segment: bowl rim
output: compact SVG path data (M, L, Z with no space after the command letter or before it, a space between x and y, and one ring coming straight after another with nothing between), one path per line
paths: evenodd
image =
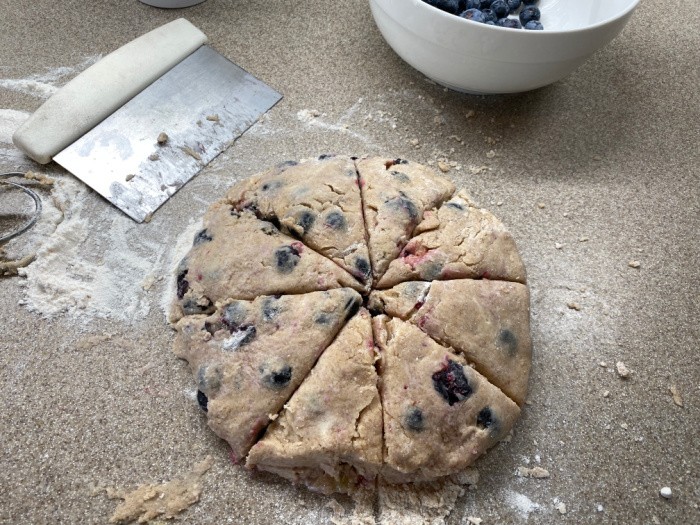
M491 30L506 31L512 35L518 34L523 35L530 34L541 35L569 35L581 33L599 28L612 23L630 14L639 4L642 0L633 0L628 7L613 17L604 20L581 28L560 30L524 30L514 31L513 29L490 25L465 19L457 15L443 11L433 6L422 0L409 0L413 5L417 5L421 4L430 11L432 11L440 16L448 17L456 22L485 27ZM384 3L384 0L370 0L370 2L377 3Z

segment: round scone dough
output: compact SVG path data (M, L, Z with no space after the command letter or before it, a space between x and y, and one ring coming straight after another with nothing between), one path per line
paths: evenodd
M237 184L208 210L191 249L176 268L176 295L170 318L176 330L175 354L189 362L198 390L197 398L212 430L230 444L233 459L251 469L265 470L324 493L351 492L378 483L425 482L460 472L510 432L525 401L532 354L529 323L529 297L525 269L512 236L495 216L476 205L467 194L427 167L402 159L324 155L315 160L285 162Z

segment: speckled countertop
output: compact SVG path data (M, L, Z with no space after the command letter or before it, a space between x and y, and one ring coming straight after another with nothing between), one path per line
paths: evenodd
M458 500L446 523L466 523L470 515L484 523L700 523L700 402L698 256L700 249L700 31L700 13L678 0L665 3L664 13L680 10L672 25L659 23L658 6L645 0L622 35L566 80L523 95L480 97L445 91L403 63L380 38L365 0L265 2L212 0L182 11L159 10L136 2L0 1L0 171L33 169L60 180L54 221L30 238L41 254L20 276L0 278L0 523L106 523L117 505L100 487L124 488L181 477L210 453L215 463L202 479L201 501L182 514L185 523L330 523L328 500L269 476L253 476L231 465L225 445L208 430L195 402L187 366L170 354L172 335L163 318L169 273L175 256L189 240L203 211L232 183L280 161L328 153L379 153L428 163L449 162L447 177L468 188L478 203L494 211L514 234L528 269L532 293L532 330L535 354L529 403L510 443L499 445L478 463L482 481ZM8 144L8 134L56 88L99 57L155 27L181 15L200 27L218 50L284 94L280 104L156 213L150 224L136 225L54 165L39 169ZM547 468L549 479L524 479L513 475L519 465ZM633 374L621 380L614 367L621 360ZM673 489L670 501L658 496L663 486ZM681 395L683 407L674 403L671 386ZM338 498L349 514L354 503ZM44 189L48 208L52 192Z

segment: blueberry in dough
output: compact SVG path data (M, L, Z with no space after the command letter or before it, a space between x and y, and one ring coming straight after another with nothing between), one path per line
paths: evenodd
M197 400L200 407L204 412L208 412L208 399L206 395L200 390L198 390L197 393Z
M189 269L184 269L178 273L177 278L177 298L182 299L189 289L189 283L186 278Z
M195 246L205 242L212 241L213 239L211 235L209 234L207 229L205 228L196 234L193 241L193 246Z
M404 418L404 422L405 426L409 429L418 432L424 429L424 420L422 412L419 408L415 407L411 407L406 411Z
M221 321L229 330L231 332L238 330L239 326L245 321L246 315L246 308L241 302L235 301L228 304L223 308L221 316Z
M432 375L432 379L434 388L448 403L451 406L458 402L462 401L471 395L473 390L465 376L463 366L452 360L448 359L446 364L443 368Z
M264 301L262 305L262 313L264 321L270 321L276 318L280 314L281 309L276 303L276 297L267 297Z
M280 273L285 274L291 273L297 265L300 258L299 253L293 246L284 246L275 250L275 260L277 269Z
M481 428L488 428L492 426L494 422L494 418L491 410L489 407L485 407L478 413L477 418L477 425Z
M365 258L359 257L354 261L355 268L360 272L363 277L369 277L371 270L369 262Z
M291 380L292 376L292 368L288 365L284 365L276 369L269 369L265 366L261 366L260 370L263 384L267 387L273 389L278 390L286 387Z
M313 225L315 221L315 215L311 212L305 211L300 213L296 219L296 224L302 228L302 233L305 234L310 230Z
M348 300L345 305L346 315L345 319L349 319L355 315L358 311L361 304L361 300L357 297Z
M503 329L499 331L498 338L498 342L499 346L503 347L510 356L515 355L517 351L518 342L516 337L511 330L507 329Z
M333 211L328 214L325 220L325 225L335 230L343 229L346 225L346 219L342 213L337 211Z

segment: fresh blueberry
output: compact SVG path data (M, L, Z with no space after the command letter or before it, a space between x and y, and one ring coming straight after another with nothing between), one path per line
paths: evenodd
M479 9L483 10L484 9L490 8L492 4L495 0L480 0L480 4Z
M404 423L407 428L413 431L420 432L424 427L424 420L422 412L419 408L415 407L410 407L406 412L404 416Z
M208 399L207 397L202 391L198 390L197 393L197 400L200 407L204 412L208 412Z
M346 220L344 216L341 212L335 211L331 211L326 217L325 221L325 225L333 229L338 230L345 228L346 224Z
M467 9L458 16L476 22L483 23L486 21L484 15L481 10L475 9Z
M479 9L481 2L481 0L464 0L460 5L461 12L468 9Z
M530 21L526 23L523 27L528 30L543 30L544 28L540 21L534 20L530 20Z
M519 29L521 29L521 25L519 21L517 19L507 18L502 18L497 21L495 25L506 28Z
M521 24L525 24L532 20L539 21L541 13L539 9L535 6L525 6L521 11L519 15L519 19Z
M203 229L195 235L193 242L193 246L200 244L205 242L212 241L212 236L209 234L207 229Z
M300 259L299 252L292 246L282 246L275 251L275 260L277 269L280 273L285 274L291 273L294 270Z
M269 388L279 390L287 386L292 377L292 368L288 365L284 365L276 369L269 369L264 365L260 367L260 371L263 384Z
M471 395L473 390L469 384L464 372L463 366L456 362L448 359L447 364L443 368L432 375L434 389L447 401L450 406L465 399Z
M537 4L539 0L522 0L524 5L533 5Z
M459 0L422 0L426 3L432 6L449 13L454 14L458 13L459 5Z
M509 13L511 14L515 12L520 8L522 1L520 0L506 0L507 3L509 8Z
M484 17L484 23L493 22L495 23L498 18L493 10L489 8L481 10Z
M296 219L296 223L302 228L304 234L308 233L315 221L315 216L312 212L308 211L304 211L298 215Z
M495 14L497 18L501 18L506 17L509 13L509 7L506 0L496 0L491 4L491 9Z

